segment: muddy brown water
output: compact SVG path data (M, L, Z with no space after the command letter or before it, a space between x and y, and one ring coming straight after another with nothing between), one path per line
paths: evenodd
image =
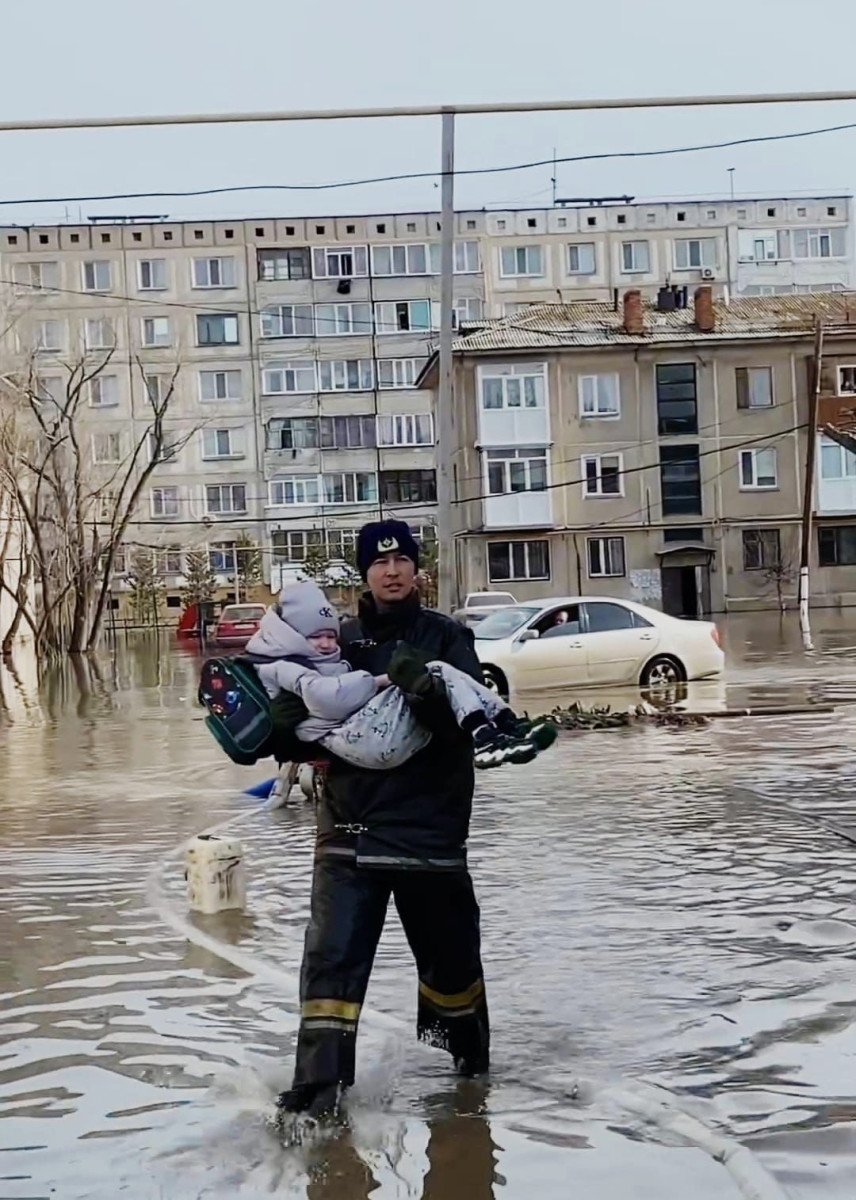
M239 790L267 772L234 768L216 750L191 702L198 659L163 640L137 639L90 663L45 675L39 687L26 652L0 671L0 828L3 850L0 928L0 1198L309 1197L328 1200L411 1197L451 1200L559 1196L723 1198L739 1194L721 1164L624 1111L615 1096L636 1080L654 1084L670 1103L749 1146L791 1197L852 1198L856 1173L856 848L799 817L799 810L856 827L856 615L815 618L816 653L804 654L794 622L773 617L732 620L724 627L729 658L726 680L690 688L689 704L698 708L832 701L842 704L833 715L719 721L700 729L644 729L569 736L527 769L508 768L480 775L470 854L483 912L484 952L494 1034L494 1064L490 1084L456 1083L442 1056L414 1045L415 973L394 915L388 920L368 998L369 1008L407 1022L398 1032L368 1017L361 1034L360 1073L347 1129L298 1147L283 1147L265 1122L274 1094L288 1082L296 1024L294 997L311 868L312 814L303 807L265 814ZM247 914L198 919L198 927L283 969L291 989L258 982L170 930L154 907L146 876L182 838L238 815L250 880ZM181 873L173 864L165 871L167 903L184 912ZM623 692L579 698L621 706L639 697ZM546 707L564 697L526 697L527 708Z

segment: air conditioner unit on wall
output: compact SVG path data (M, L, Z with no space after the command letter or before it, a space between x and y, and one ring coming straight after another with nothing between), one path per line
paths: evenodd
M711 281L716 279L716 275L715 270L708 267L701 270L701 276L703 280Z

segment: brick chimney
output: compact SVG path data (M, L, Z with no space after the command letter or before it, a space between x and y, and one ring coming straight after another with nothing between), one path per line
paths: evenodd
M707 333L714 332L716 325L712 288L708 286L700 286L694 291L694 307L695 323L699 331Z
M644 317L641 290L631 290L624 293L623 306L623 323L625 332L629 334L644 334Z

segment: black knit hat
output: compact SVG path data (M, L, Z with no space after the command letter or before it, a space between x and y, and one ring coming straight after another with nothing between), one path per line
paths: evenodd
M368 570L376 559L396 552L412 560L417 571L419 566L419 547L406 523L394 520L367 523L359 530L356 554L357 565L363 579L367 577Z

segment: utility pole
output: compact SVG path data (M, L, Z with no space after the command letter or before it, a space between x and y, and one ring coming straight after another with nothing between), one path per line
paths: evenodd
M800 626L806 649L812 649L809 615L809 573L811 552L813 501L817 441L818 407L821 383L823 344L823 323L818 319L816 328L814 352L808 401L807 445L803 503L802 532L798 595L799 603Z
M450 613L457 601L458 590L455 551L452 534L453 469L452 458L454 439L452 330L454 256L454 112L443 112L442 120L441 167L441 309L439 356L439 377L436 405L437 443L437 472L438 606L441 612Z

